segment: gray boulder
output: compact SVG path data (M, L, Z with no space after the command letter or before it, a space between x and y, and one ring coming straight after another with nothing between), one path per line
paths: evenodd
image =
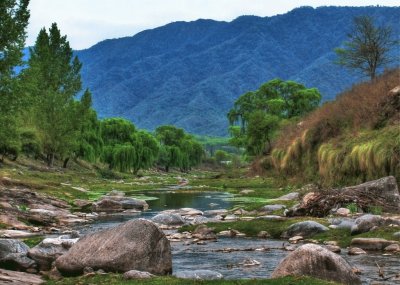
M172 213L168 214L166 213L162 213L157 215L152 218L152 221L158 224L161 224L171 226L177 226L185 224L185 220L183 219L181 215Z
M223 278L222 274L216 271L208 270L192 270L190 271L180 271L175 274L176 278L186 279L205 280L218 280Z
M278 204L274 204L276 205L267 205L263 206L260 210L264 212L271 213L275 211L281 210L286 208L286 206L284 205Z
M351 230L351 228L355 225L355 221L353 219L347 218L334 218L332 219L328 219L328 220L331 224L331 225L335 226L334 228L342 229L346 229Z
M310 237L318 233L324 232L329 230L328 228L314 221L306 221L302 222L299 222L292 225L282 234L283 239L284 238L289 238L295 236Z
M379 227L385 225L385 219L379 215L378 215L367 214L360 217L355 220L355 224L351 227L351 234L353 235L362 233L370 231L371 229L375 227Z
M282 196L278 198L276 198L276 200L287 201L295 200L299 199L299 193L297 192L293 192Z
M145 201L137 199L120 196L105 196L98 201L92 205L92 211L97 212L121 212L125 210L138 210L142 211L148 209L148 205Z
M12 253L20 253L25 254L28 252L29 248L26 244L19 240L15 239L0 239L0 259L1 259Z
M85 267L90 267L96 270L102 269L107 272L126 272L132 270L146 271L157 275L167 274L172 272L172 261L170 243L162 231L153 223L144 219L139 219L126 222L116 227L100 231L86 236L81 239L65 254L57 259L55 264L58 270L64 275L81 275Z
M347 262L347 261L340 256L320 246L313 244L306 244L301 246L284 258L277 267L272 274L272 278L277 278L290 275L293 276L303 276L305 275L325 280L337 282L350 285L361 284L359 277L353 273L352 268Z
M72 245L78 241L78 239L69 239L63 236L56 238L47 238L37 245L31 249L30 249L28 253L28 257L32 259L37 263L40 270L50 270L54 261L60 256L66 253L72 246Z
M2 268L15 271L25 271L29 269L35 269L37 266L36 262L28 257L26 253L10 253L5 257L1 259L0 260L0 268Z

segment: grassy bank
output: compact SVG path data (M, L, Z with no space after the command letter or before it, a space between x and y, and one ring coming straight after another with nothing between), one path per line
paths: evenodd
M134 284L153 285L335 285L337 283L320 280L308 277L288 277L276 279L246 280L221 280L209 281L189 280L179 279L171 277L162 277L146 280L133 280L127 281L123 279L121 275L115 274L109 274L105 275L97 275L92 277L88 277L66 278L60 281L50 281L45 284L48 285L87 285L91 284L102 285L121 285L119 284L128 285Z

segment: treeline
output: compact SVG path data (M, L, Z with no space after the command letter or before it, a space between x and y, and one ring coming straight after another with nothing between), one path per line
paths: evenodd
M39 33L34 46L30 50L29 62L22 63L22 51L25 45L26 29L29 19L28 0L7 0L0 3L1 34L0 51L0 124L0 159L8 158L15 160L22 154L38 159L44 159L51 168L56 160L61 160L66 168L70 159L81 159L94 163L105 163L111 168L119 171L136 173L141 169L147 169L157 165L168 171L172 167L176 167L183 171L187 171L201 162L204 152L202 146L192 136L173 126L161 126L152 134L143 130L139 130L129 121L120 118L98 119L95 111L92 107L92 100L90 90L82 91L82 83L80 73L82 65L79 60L73 53L66 36L63 36L54 22L48 31L44 28ZM16 75L15 68L23 66L22 71Z

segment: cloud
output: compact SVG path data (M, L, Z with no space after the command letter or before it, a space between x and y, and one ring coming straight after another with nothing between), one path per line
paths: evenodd
M27 45L33 45L36 37L41 28L49 26L56 21L62 33L67 35L72 47L76 49L87 48L100 41L106 39L133 35L145 29L154 28L175 21L190 21L202 18L229 21L241 15L247 15L270 16L284 13L296 7L302 6L345 5L356 6L375 5L398 6L398 0L375 1L357 0L333 0L329 1L315 0L282 0L278 1L258 0L67 0L31 0L30 6L31 16L28 32Z

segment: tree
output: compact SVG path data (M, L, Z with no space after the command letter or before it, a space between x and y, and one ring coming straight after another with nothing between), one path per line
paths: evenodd
M13 154L16 159L21 146L17 129L17 116L19 109L18 99L17 95L18 79L15 75L14 68L21 64L22 52L25 44L26 30L30 14L28 8L29 0L2 0L0 3L0 156L0 161L7 154Z
M30 51L29 68L24 72L27 79L34 83L30 86L33 97L37 125L43 137L43 149L47 157L48 165L52 167L55 156L57 155L62 159L68 159L72 151L77 149L77 144L80 128L78 109L75 102L74 98L81 89L81 79L80 74L81 64L76 56L74 58L73 53L66 36L61 36L60 31L54 22L48 32L44 28L40 31L34 46Z
M388 26L376 26L372 17L368 16L360 16L354 18L354 22L352 30L348 35L348 41L344 43L344 47L335 49L338 59L337 63L351 69L357 69L368 76L373 80L375 77L378 68L383 67L391 61L389 54L390 49L398 43L392 39L392 29Z
M229 112L227 116L230 124L229 130L231 135L230 143L234 146L239 147L245 147L248 154L253 155L259 155L268 151L271 147L271 140L279 126L279 122L285 119L290 119L303 116L318 107L322 96L316 88L307 88L302 84L292 81L284 81L280 79L273 79L260 86L259 89L253 92L247 92L241 96L235 101L234 106Z

